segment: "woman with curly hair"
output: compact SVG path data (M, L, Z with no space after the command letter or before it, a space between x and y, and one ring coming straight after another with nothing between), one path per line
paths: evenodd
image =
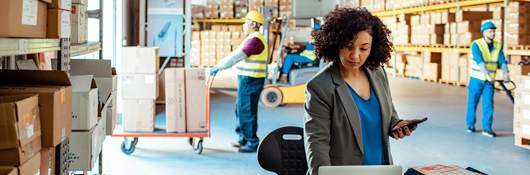
M343 165L387 165L392 164L392 160L389 147L389 136L398 139L409 136L416 127L406 127L413 124L419 120L400 120L394 108L386 74L382 65L389 60L392 49L392 44L389 40L390 32L378 17L374 16L364 8L340 8L333 11L324 17L324 23L319 31L315 31L311 34L315 39L315 50L318 57L331 63L307 83L306 90L304 131L307 160L309 168L308 173L316 175L320 166Z

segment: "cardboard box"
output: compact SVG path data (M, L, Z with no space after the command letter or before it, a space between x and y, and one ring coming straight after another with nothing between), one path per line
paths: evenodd
M455 22L455 13L443 12L442 11L441 19L442 17L441 21L443 24L447 24L450 23Z
M10 167L4 166L0 166L0 174L5 175L18 175L18 171L16 167Z
M40 174L40 158L41 160L40 154L35 154L33 157L23 164L19 166L15 167L5 166L0 166L0 174L3 174L3 172L9 173L5 175L36 175Z
M492 19L493 15L492 12L488 12L470 11L457 11L455 17L457 22L468 21L478 21L486 19Z
M157 74L130 74L126 73L121 76L121 82L123 83L123 87L126 87L121 90L123 99L146 99L155 100L158 96L158 78Z
M123 61L120 70L123 73L148 74L154 74L158 73L159 69L159 49L156 47L122 47L122 59L127 61Z
M88 131L73 131L70 138L70 150L68 154L69 166L69 170L82 171L91 171L93 167L94 163L97 159L98 154L96 149L97 145L102 143L98 143L97 132L97 128L99 127L95 127Z
M52 152L51 155L53 156L52 159L51 165L52 169L51 174L69 174L69 170L70 161L68 158L70 151L70 139L66 139L54 148L50 148Z
M111 98L111 94L117 92L117 78L116 71L112 68L111 64L111 60L101 60L79 59L70 59L70 69L71 67L70 74L73 75L93 75L96 82L98 88L98 92L99 106L102 106L108 98Z
M47 23L47 5L45 2L37 0L2 0L0 3L0 24L3 24L3 27L0 27L0 37L21 37L38 38L42 38L46 37Z
M123 131L128 132L152 132L154 129L155 106L154 99L148 100L144 99L138 100L140 99L132 100L128 99L124 99L122 103L123 107L122 118L123 127Z
M71 13L70 11L57 9L48 9L47 19L48 23L47 28L47 33L46 37L49 38L66 38L70 37L71 33L70 15Z
M71 38L71 43L86 43L88 40L88 23L87 4L85 3L78 3L74 0L72 4L72 13L70 16L71 29L71 33L70 40Z
M38 105L38 95L15 95L11 96L0 96L0 122L0 133L4 133L0 135L0 154L3 155L0 161L0 165L11 165L15 166L20 165L38 153L40 149L41 130Z
M476 33L480 33L481 22L477 21L464 21L462 22L457 22L457 33L461 34L471 32Z
M40 153L41 157L40 164L40 175L52 175L52 160L54 160L55 153L54 150L55 150L52 146L52 149L45 147L41 149ZM55 174L54 172L53 174Z
M186 97L185 68L167 68L165 73L166 89L166 128L167 132L186 132Z
M71 10L72 6L72 0L53 0L52 3L53 4L48 5L49 9L56 9Z
M55 146L68 137L71 132L72 96L72 90L70 81L66 73L62 71L46 71L24 70L0 70L0 76L3 80L0 83L0 94L23 94L34 93L39 95L39 110L41 120L42 140L42 145L45 147L51 147Z
M193 68L191 69L187 69L185 73L186 83L186 122L187 132L198 132L207 131L206 114L206 97L207 93L206 84L206 73L205 69L199 68Z
M73 91L72 100L72 130L89 130L95 126L97 122L98 114L98 89L95 80L93 79L93 75L79 75L75 76L71 76L70 79L72 83L72 93Z

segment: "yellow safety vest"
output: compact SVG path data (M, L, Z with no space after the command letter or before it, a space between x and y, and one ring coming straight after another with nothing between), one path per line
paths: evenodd
M493 41L493 45L494 49L490 52L487 42L482 38L474 41L472 42L478 45L489 75L492 79L496 77L496 72L498 68L498 60L501 47L500 43L496 41ZM480 71L480 68L477 63L472 58L470 62L471 63L470 68L470 76L477 79L482 80L487 80L486 76L487 75Z
M316 58L316 53L315 55L314 50L304 50L304 51L300 53L300 55L305 57L309 58L309 59L314 61Z
M239 47L243 47L243 44L248 40L252 38L256 37L261 41L264 46L264 48L261 53L253 55L251 55L237 64L236 67L238 71L238 75L249 76L249 77L258 78L263 78L266 76L266 72L268 53L268 45L264 38L262 34L258 32L254 32L247 36Z

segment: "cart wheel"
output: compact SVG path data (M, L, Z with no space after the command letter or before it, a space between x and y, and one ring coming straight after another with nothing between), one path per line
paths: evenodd
M273 87L267 87L261 92L260 96L260 100L263 105L267 107L273 108L277 107L281 105L283 100L283 95L279 88Z
M132 142L132 144L137 145L138 143L138 139L139 138L135 137Z
M201 154L203 150L203 141L204 140L200 139L197 144L195 148L194 146L194 150L197 154Z
M194 140L191 136L188 140L189 145L193 147Z
M130 142L129 143L128 139L126 139L122 142L121 146L121 150L124 154L129 155L131 155L135 150L136 144L134 144L134 140ZM137 138L134 139L137 140ZM137 144L137 141L136 142Z

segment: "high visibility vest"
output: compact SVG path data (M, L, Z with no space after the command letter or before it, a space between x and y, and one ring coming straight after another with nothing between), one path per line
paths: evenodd
M268 45L264 38L262 34L258 32L254 32L247 36L239 47L241 48L246 42L248 40L252 38L257 37L262 43L264 47L264 48L261 53L253 55L248 56L248 57L237 64L236 67L238 71L238 75L249 76L249 77L258 78L264 78L266 75L266 70L268 54Z
M304 51L300 53L300 55L305 57L309 58L309 59L314 61L316 58L316 53L315 55L314 50L304 50Z
M493 47L494 47L492 51L490 51L487 42L482 38L474 41L472 42L478 45L489 75L492 79L496 77L496 72L498 68L498 60L501 47L500 43L496 41L493 41ZM479 66L475 60L471 59L470 63L470 76L477 79L482 80L487 80L486 75L481 71Z

